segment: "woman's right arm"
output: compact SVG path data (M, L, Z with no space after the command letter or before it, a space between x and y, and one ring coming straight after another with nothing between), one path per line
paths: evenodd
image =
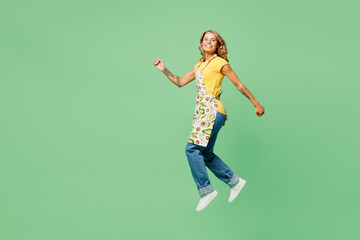
M179 87L183 87L184 86L188 83L195 79L195 69L193 69L182 77L181 78L177 76L172 73L165 67L163 62L159 59L157 57L154 62L154 66L164 73L168 78L170 80L176 85Z

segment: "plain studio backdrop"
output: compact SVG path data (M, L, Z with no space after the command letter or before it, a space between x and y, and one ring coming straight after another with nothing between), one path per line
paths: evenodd
M95 1L43 0L25 1L1 0L0 8L0 240L35 240L202 239L242 239L246 240L275 239L359 239L359 188L357 178L359 171L359 50L359 1L291 1L285 0L263 1L119 1L111 0ZM210 29L218 31L227 42L229 63L244 84L265 108L265 114L258 118L250 101L238 91L228 78L224 77L222 100L229 119L218 135L215 151L232 169L248 182L236 200L228 204L229 188L209 171L211 182L220 195L200 214L195 211L199 198L185 154L185 146L190 133L195 104L196 86L195 80L182 88L177 87L153 66L154 59L160 58L172 73L182 76L193 68L200 56L198 48L201 34Z

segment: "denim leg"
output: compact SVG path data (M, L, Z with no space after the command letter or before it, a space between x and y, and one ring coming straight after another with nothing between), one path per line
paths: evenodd
M213 191L214 189L210 183L210 181L206 169L203 155L202 154L204 147L187 142L186 149L186 153L189 164L193 178L197 186L198 191L200 196L206 195L207 194Z
M239 179L238 175L231 170L213 151L217 136L219 132L225 121L226 116L223 114L219 112L217 112L217 114L214 125L213 130L210 136L209 142L206 148L204 149L203 154L204 159L206 167L207 167L213 172L216 177L227 184L231 187L232 187L238 183Z

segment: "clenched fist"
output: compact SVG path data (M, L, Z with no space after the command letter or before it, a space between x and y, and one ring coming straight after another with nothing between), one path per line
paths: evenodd
M162 62L164 61L162 61L158 58L154 60L154 66L160 70L160 71L164 71L165 67L164 63Z
M259 104L255 107L255 111L256 115L258 115L260 118L264 113L264 107L260 104Z

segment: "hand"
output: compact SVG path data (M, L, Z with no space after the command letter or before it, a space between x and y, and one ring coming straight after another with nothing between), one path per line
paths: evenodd
M264 108L261 104L257 104L259 105L256 105L255 110L256 116L257 114L260 118L264 113Z
M154 66L160 70L160 71L164 71L165 67L163 61L161 61L158 57L156 60L155 58L154 65Z

